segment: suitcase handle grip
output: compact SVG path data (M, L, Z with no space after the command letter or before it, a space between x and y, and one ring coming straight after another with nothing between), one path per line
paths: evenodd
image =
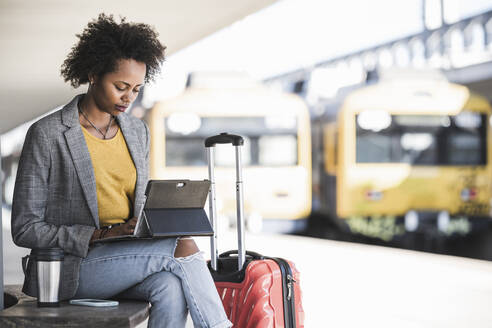
M220 133L222 134L206 138L205 143L205 147L213 147L217 144L225 144L232 143L232 145L237 146L241 146L244 144L244 140L241 136L225 133Z
M251 251L246 251L246 255L251 257L254 260L263 260L264 258L264 256L258 253ZM219 257L221 258L228 257L232 257L229 255L234 255L234 254L238 255L239 254L238 250L231 250L220 254Z

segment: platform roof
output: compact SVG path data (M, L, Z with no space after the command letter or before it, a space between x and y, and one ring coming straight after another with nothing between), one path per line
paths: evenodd
M129 21L144 22L153 25L160 34L160 39L167 47L168 56L201 39L275 2L277 0L255 0L241 1L219 0L153 0L127 1L106 0L102 1L92 0L77 1L69 0L0 0L0 133L3 133L68 101L72 95L82 92L85 88L74 90L60 78L60 67L66 55L77 40L75 34L80 33L89 21L102 12L127 17Z

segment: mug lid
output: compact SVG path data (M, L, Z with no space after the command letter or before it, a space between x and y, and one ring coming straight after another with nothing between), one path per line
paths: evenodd
M31 255L35 260L40 261L62 261L64 258L64 254L63 249L59 248L34 248L36 249L32 249Z

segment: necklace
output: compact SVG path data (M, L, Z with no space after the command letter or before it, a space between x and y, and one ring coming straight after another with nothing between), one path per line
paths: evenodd
M110 120L106 128L105 134L97 127L91 122L84 112L80 107L80 105L78 105L78 109L79 111L90 124L93 128L97 130L103 137L103 139L105 139L114 118L114 116L112 115L110 115Z

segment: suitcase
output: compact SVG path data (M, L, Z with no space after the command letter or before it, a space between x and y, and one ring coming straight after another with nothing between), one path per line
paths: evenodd
M280 258L264 256L255 252L246 251L244 245L244 230L241 155L240 148L244 142L242 137L225 133L207 138L205 144L207 151L209 176L211 184L209 195L209 215L215 233L211 238L211 259L208 265L228 317L235 328L276 328L283 327L287 328L304 327L304 312L302 306L299 272L291 261ZM236 159L236 192L238 239L238 250L229 251L218 255L217 246L217 241L214 168L214 148L216 144L227 144L231 143L235 147Z

